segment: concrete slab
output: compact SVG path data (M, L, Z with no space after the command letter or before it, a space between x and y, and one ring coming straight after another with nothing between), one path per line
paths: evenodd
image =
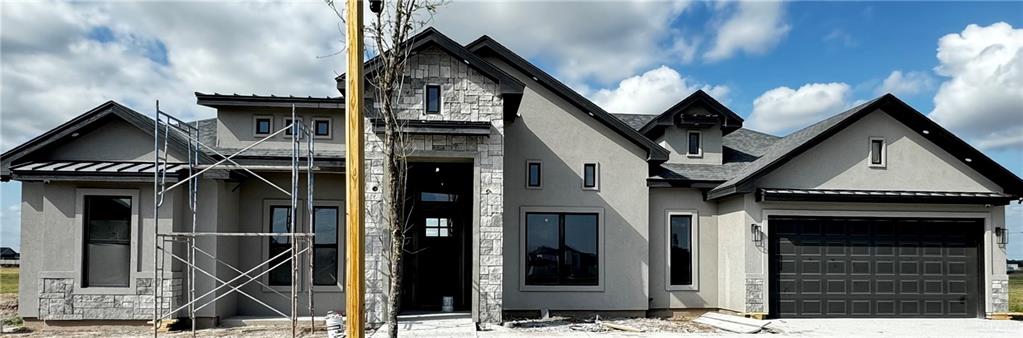
M916 319L775 319L766 329L789 336L816 337L961 337L1023 337L1023 322L1017 321L1002 321L979 319Z
M468 313L444 313L442 314L408 315L399 316L399 337L476 337L476 329L475 324ZM371 338L386 338L388 334L386 327L382 327L369 336Z

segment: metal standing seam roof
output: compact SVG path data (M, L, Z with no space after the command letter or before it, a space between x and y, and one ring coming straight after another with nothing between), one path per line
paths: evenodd
M1012 195L996 192L951 192L929 191L898 191L876 190L849 190L827 189L819 189L763 188L759 190L764 194L799 195L820 195L843 196L893 196L916 197L972 197L995 198L1013 198Z
M21 164L12 167L10 171L21 174L51 174L84 173L107 174L153 174L155 166L152 162L118 161L41 161ZM188 164L184 163L166 163L167 172L177 172L188 168Z

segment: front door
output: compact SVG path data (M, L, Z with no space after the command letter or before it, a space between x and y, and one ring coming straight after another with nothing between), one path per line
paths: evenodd
M402 312L417 311L430 312L441 311L444 297L452 297L454 310L468 310L471 305L469 301L471 272L472 196L472 165L461 163L410 163L408 177L408 207L412 207L409 213L410 230L406 233L407 241L403 263Z

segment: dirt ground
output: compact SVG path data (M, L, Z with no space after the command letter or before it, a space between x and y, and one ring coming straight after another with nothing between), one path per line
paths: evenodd
M564 317L552 317L547 319L522 320L509 322L504 326L520 332L533 333L539 335L563 332L589 332L598 333L602 332L615 333L625 332L602 324L604 323L632 328L647 332L674 333L713 333L718 331L711 327L693 322L684 318L659 319L655 318L616 318L600 319L599 323L593 319L576 319Z

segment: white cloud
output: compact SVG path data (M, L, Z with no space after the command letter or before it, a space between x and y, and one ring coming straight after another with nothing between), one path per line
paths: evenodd
M934 83L934 79L928 74L924 72L911 71L905 73L900 70L894 70L888 76L876 90L877 94L891 93L897 95L914 95L933 87Z
M708 61L716 61L728 58L741 51L750 54L763 54L778 44L791 28L784 20L785 11L783 7L784 3L777 1L742 1L734 5L735 9L731 16L719 26L713 47L703 55ZM724 9L730 6L721 5L718 9Z
M587 2L565 1L537 1L519 2L497 1L455 1L439 9L433 23L438 29L461 42L468 42L484 34L489 35L523 57L534 61L566 83L580 83L590 81L606 84L634 75L640 71L659 64L691 61L699 44L699 37L686 37L685 32L673 29L671 23L689 7L689 1L595 1Z
M104 102L113 99L146 113L151 112L155 98L161 100L161 108L184 118L210 117L213 110L195 105L193 91L256 94L338 96L332 80L336 70L344 68L343 55L321 58L339 50L341 37L334 14L320 1L290 2L158 2L74 3L50 1L29 3L3 2L0 21L2 101L0 105L0 148L8 149Z
M663 65L657 68L621 81L615 89L602 89L592 95L594 102L606 110L613 113L658 114L697 90L702 89L720 101L728 92L728 87L721 85L715 86L693 83L673 69Z
M746 127L770 133L785 134L795 129L807 126L839 112L849 106L848 100L851 90L850 86L844 83L813 83L804 85L797 89L786 87L778 87L765 92L754 100L752 113L747 120Z
M937 57L940 63L935 69L938 74L948 78L941 85L934 99L935 107L928 117L971 140L978 146L987 149L1023 149L1023 77L1023 28L1014 28L1003 21L989 26L968 25L961 33L949 34L939 39Z

